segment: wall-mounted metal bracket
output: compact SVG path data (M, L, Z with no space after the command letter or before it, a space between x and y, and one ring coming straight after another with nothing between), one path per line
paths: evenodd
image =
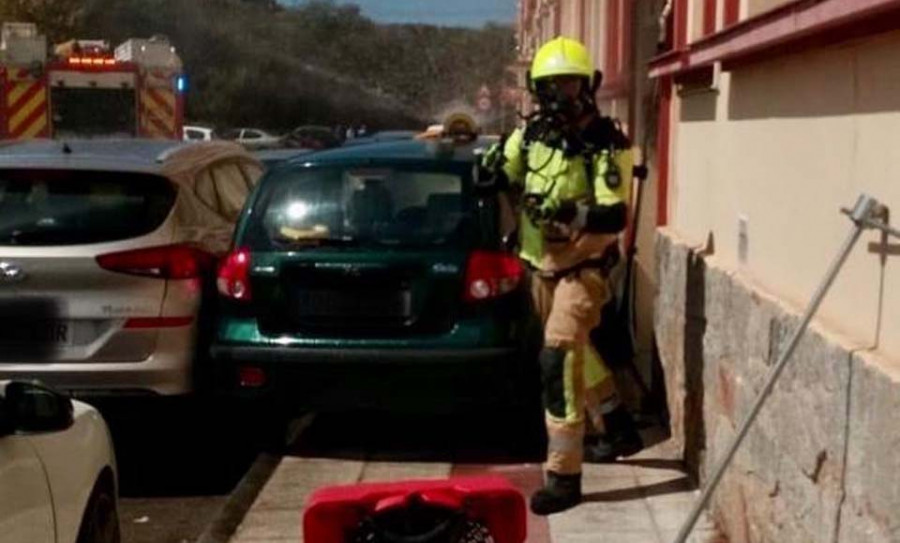
M866 214L862 216L857 216L855 209L842 208L841 212L849 217L858 225L867 229L879 230L889 235L900 239L900 229L893 227L889 224L889 209L885 206L876 202L873 208Z

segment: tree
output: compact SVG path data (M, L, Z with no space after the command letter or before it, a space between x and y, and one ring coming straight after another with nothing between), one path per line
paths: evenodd
M493 89L501 87L514 53L513 31L510 27L491 26L480 29L444 28L425 25L382 25L364 17L357 6L323 0L299 3L295 8L276 4L271 0L0 0L0 8L15 13L17 18L36 22L55 40L74 37L105 39L115 44L130 38L166 34L180 53L190 84L187 99L187 118L219 125L253 124L274 129L287 129L303 124L365 123L371 127L421 127L445 110L448 104L474 101L479 86L486 81Z
M281 4L276 0L241 0L247 3L251 4L273 11L281 10L282 8Z
M74 36L82 10L83 0L3 0L0 4L0 20L9 21L31 22L37 24L40 30L47 35L51 42L63 41Z

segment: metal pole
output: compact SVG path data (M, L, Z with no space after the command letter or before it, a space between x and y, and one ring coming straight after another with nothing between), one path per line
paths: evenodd
M861 234L867 226L873 212L879 205L877 201L868 195L861 195L849 215L855 224L809 304L798 327L793 333L790 340L747 416L743 421L734 440L715 468L711 477L676 538L675 543L685 543L697 521L710 500L712 494L720 482L723 475L746 436L775 384L794 352L800 340Z

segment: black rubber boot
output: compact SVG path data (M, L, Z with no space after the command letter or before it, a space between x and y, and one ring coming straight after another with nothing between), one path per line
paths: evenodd
M634 422L630 414L624 406L620 405L610 413L603 416L607 434L596 436L586 440L584 450L584 461L590 463L607 463L616 461L620 457L629 456L638 452L644 448L642 439L635 428Z
M578 505L582 500L581 483L581 474L563 475L552 472L547 472L547 477L544 487L536 492L531 496L530 505L531 510L534 514L544 516L567 510Z

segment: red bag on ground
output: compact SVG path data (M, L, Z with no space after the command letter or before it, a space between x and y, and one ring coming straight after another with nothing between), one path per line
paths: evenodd
M311 497L303 518L304 539L306 543L402 543L409 541L424 543L523 543L526 538L526 512L524 498L510 483L500 476L450 478L445 480L411 481L392 483L329 487L318 490Z

